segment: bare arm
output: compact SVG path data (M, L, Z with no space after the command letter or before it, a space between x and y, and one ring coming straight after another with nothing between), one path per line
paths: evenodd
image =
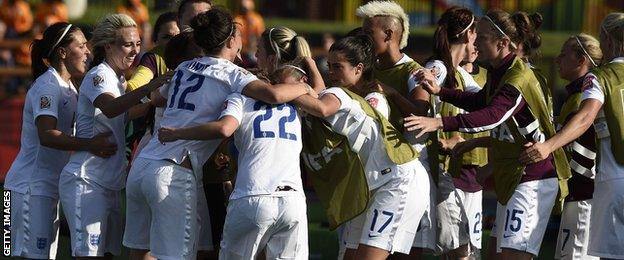
M307 75L310 77L311 87L318 93L325 89L325 85L321 74L316 65L315 61L310 57L306 57L305 59L310 75Z
M143 97L149 95L154 90L168 82L172 74L168 73L152 81L146 85L115 98L112 94L108 93L100 94L94 101L94 106L100 109L105 116L112 118L124 113L139 102Z
M64 133L56 129L57 123L57 119L52 116L43 115L36 118L36 123L40 144L47 147L60 150L71 151L88 151L95 155L102 157L109 157L116 153L117 147L114 143L109 143L108 138L112 133L106 133L100 134L92 138L79 138L67 135Z
M568 121L558 133L543 143L529 143L525 146L531 146L520 155L520 161L525 164L535 163L546 159L554 151L575 140L587 131L587 130L593 123L602 105L601 101L594 99L587 99L582 102L580 107L576 114Z
M255 80L245 86L242 93L247 96L271 104L279 104L289 102L301 96L314 91L306 83L286 84L280 84L272 85L260 80Z
M399 98L395 98L392 100L398 104L402 108L400 108L405 116L409 116L409 114L412 114L420 116L427 116L430 106L430 95L427 91L422 88L415 88L410 94L410 100L408 100L403 97L399 95ZM408 111L404 111L405 108Z
M210 122L196 126L181 128L171 128L163 127L158 130L158 137L161 142L171 142L179 140L209 140L222 138L226 138L232 135L239 125L239 123L233 116L225 116L217 121Z
M339 99L335 95L331 94L326 94L321 97L317 99L309 95L304 95L294 100L293 103L302 109L306 112L314 116L324 118L335 114L339 110L341 103Z

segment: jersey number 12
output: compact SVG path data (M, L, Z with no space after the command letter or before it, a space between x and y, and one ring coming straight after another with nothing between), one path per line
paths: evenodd
M195 110L195 104L185 102L186 97L190 93L198 91L202 86L206 77L198 74L193 74L186 79L186 83L192 84L191 86L184 89L181 93L177 102L177 109L183 109L193 111ZM169 101L169 108L173 108L176 101L176 97L179 92L181 83L181 79L183 75L183 71L178 71L175 76L173 93ZM194 84L192 82L196 80L198 81Z

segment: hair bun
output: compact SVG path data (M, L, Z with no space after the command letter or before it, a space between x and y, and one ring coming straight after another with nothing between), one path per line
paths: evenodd
M536 12L530 15L529 14L529 18L535 29L536 30L540 28L543 22L543 17L540 13Z
M200 14L196 16L191 20L190 27L194 30L204 30L208 28L209 28L212 23L210 20L210 16Z

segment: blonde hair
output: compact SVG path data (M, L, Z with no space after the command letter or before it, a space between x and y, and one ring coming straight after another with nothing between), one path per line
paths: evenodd
M280 66L273 71L270 76L270 79L273 84L279 83L283 83L282 80L287 77L293 77L299 79L303 77L308 75L307 67L305 65L305 59L302 57L298 57L293 60L285 63Z
M357 8L356 13L357 16L363 18L370 18L378 16L383 16L397 18L402 26L402 33L399 48L402 49L406 47L408 42L409 32L409 19L403 8L395 2L391 1L371 1L366 4L361 6Z
M584 56L589 58L591 67L599 66L602 62L603 56L602 50L600 48L600 44L598 40L594 37L585 33L581 33L576 35L572 36L567 40L565 44L571 48L579 57Z
M101 19L96 26L93 31L91 40L89 42L93 50L94 59L91 65L95 66L102 62L105 58L104 45L112 43L117 39L117 31L122 28L129 27L137 27L136 22L129 16L125 14L110 14Z
M601 24L601 28L602 32L608 35L611 39L613 44L618 48L619 48L615 54L619 55L622 53L624 46L624 13L619 13L615 12L611 13L605 17Z
M305 38L298 36L294 30L286 27L274 27L264 31L261 37L264 42L264 46L268 53L276 56L276 61L275 68L279 67L280 64L288 62L300 57L312 57L312 53L308 43Z

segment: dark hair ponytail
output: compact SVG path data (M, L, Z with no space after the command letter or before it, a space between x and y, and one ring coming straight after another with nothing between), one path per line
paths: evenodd
M233 36L235 33L236 27L230 13L222 8L214 8L206 12L200 14L191 20L191 28L193 28L193 32L196 43L205 50L206 54L216 54L222 49L229 37Z
M543 17L538 13L529 14L522 11L520 11L513 14L510 18L513 22L516 28L520 42L523 44L524 55L529 58L535 55L541 45L541 37L538 30L543 22Z
M368 35L357 35L343 38L339 40L331 46L329 52L339 52L344 55L347 60L352 66L357 66L360 62L364 65L362 78L367 81L372 79L372 73L374 60L373 53L373 41Z
M73 33L81 29L75 26L70 26L70 24L65 22L59 22L50 26L44 31L42 39L34 39L31 45L31 65L32 75L35 79L47 71L49 64L58 61L59 57L57 52L54 52L60 47L67 47L74 39Z
M196 58L204 55L203 49L196 44L192 32L183 32L170 39L168 43L165 47L163 57L165 61L167 68L172 69L176 69L182 62Z
M453 65L450 49L450 44L459 42L467 32L467 31L475 27L475 18L473 14L469 9L457 7L451 7L443 13L438 22L438 26L434 34L434 39L433 58L441 60L444 64L447 70L445 81L445 86L451 88L456 88L458 83L456 77L455 78L456 69Z

